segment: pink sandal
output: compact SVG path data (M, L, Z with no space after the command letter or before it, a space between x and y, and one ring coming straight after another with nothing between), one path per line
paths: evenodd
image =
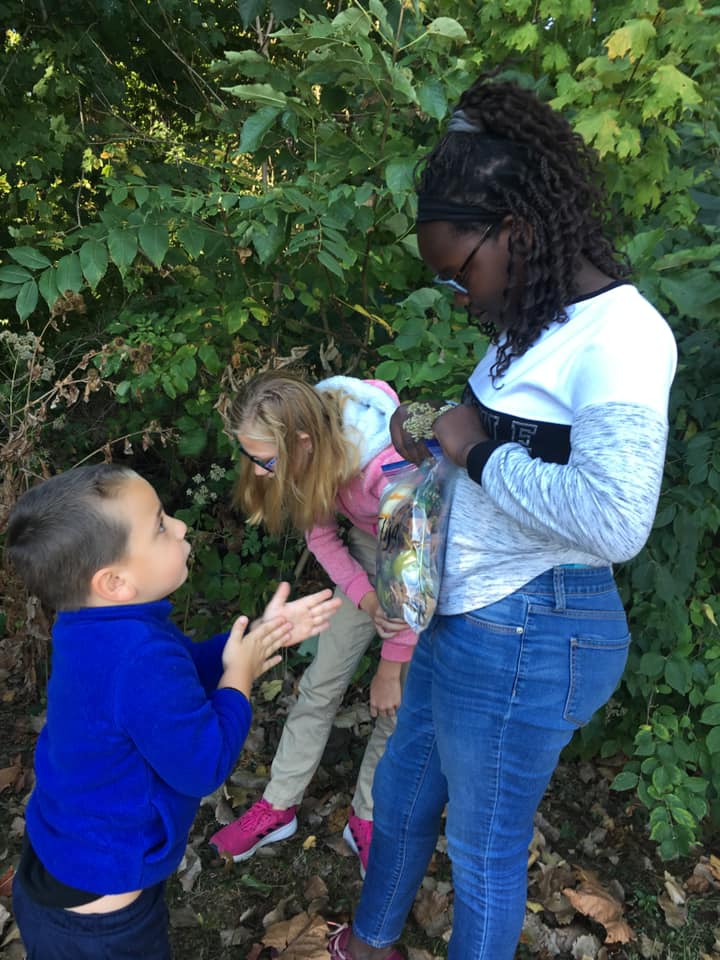
M348 944L351 932L351 926L348 924L343 924L331 936L328 942L327 947L331 960L354 960L348 948ZM403 956L397 949L393 949L386 957L385 960L404 960Z

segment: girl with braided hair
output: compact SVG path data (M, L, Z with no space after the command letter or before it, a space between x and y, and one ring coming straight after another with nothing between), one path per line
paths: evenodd
M423 162L418 179L417 235L421 257L490 340L488 352L469 378L462 403L436 417L433 430L446 455L460 467L451 505L444 575L436 616L420 637L407 679L396 726L374 779L375 821L367 874L353 927L341 927L328 944L333 960L400 960L394 948L435 846L443 810L447 804L446 834L456 896L448 960L512 960L521 931L526 896L527 856L535 812L565 744L610 697L622 674L631 637L610 566L637 555L650 533L659 496L667 435L667 402L676 364L676 346L666 322L627 280L628 270L607 235L607 214L594 155L559 114L518 85L482 77L464 93L444 136ZM407 458L419 462L428 452L403 429L408 409L401 405L390 424L394 445Z

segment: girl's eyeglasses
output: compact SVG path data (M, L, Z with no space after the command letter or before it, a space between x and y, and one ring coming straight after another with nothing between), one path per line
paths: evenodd
M277 457L273 457L267 460L263 460L251 454L238 442L237 446L240 453L248 459L252 463L269 472L273 472L273 469L277 461Z
M444 278L439 274L434 277L433 282L436 284L450 287L455 292L465 296L469 296L469 291L461 282L468 267L474 256L487 239L494 225L490 224L484 231L478 243L474 246L457 272L452 278Z

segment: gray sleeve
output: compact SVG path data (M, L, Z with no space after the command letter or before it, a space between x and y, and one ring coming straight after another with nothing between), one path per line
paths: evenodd
M579 411L570 431L571 452L568 464L554 464L531 458L527 450L519 444L504 444L492 452L482 472L482 488L499 509L530 530L547 533L584 552L616 562L628 560L638 553L648 538L656 511L663 471L668 428L666 419L647 407L622 402L588 406Z

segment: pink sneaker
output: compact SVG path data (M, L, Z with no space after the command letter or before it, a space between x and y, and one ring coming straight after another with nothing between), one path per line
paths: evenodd
M348 942L350 937L351 929L350 924L346 924L339 927L337 931L331 936L328 942L327 947L331 960L354 960L348 948ZM404 960L403 956L397 949L393 949L386 957L385 960Z
M351 807L349 819L343 833L343 838L360 860L360 873L364 880L367 867L372 836L373 824L372 820L367 820L357 817Z
M260 847L292 836L297 831L296 805L284 810L276 810L264 799L260 799L238 819L218 831L210 838L209 843L214 846L220 854L230 854L235 862L243 861L251 857Z

